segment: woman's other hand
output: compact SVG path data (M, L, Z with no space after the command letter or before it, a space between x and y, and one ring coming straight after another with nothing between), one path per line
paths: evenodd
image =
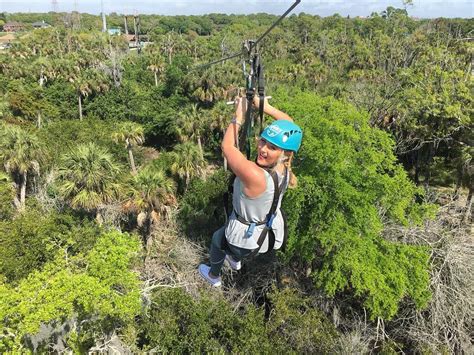
M237 97L235 100L235 108L236 106L235 117L236 121L241 125L243 121L247 110L247 99L243 97Z
M258 109L259 109L260 103L260 99L258 95L255 95L253 99L253 106ZM266 109L270 107L270 105L266 96L264 99L264 113Z

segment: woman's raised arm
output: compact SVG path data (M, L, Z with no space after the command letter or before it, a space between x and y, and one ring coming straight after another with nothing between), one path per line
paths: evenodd
M238 176L242 182L244 186L243 192L250 197L255 197L263 193L266 187L266 182L264 173L254 162L247 160L245 156L238 149L235 144L238 133L245 116L246 106L247 100L244 98L238 98L236 108L235 116L225 132L221 147L224 155L227 160L229 166L236 176Z

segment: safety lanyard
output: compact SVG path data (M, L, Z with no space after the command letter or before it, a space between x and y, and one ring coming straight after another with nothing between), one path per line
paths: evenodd
M245 152L247 159L250 159L251 153L251 137L253 132L254 122L252 118L252 106L254 97L257 93L259 97L259 106L258 110L259 120L259 135L263 130L264 107L265 91L265 83L263 71L263 66L259 55L255 54L250 60L250 70L246 78L246 91L247 107L244 124L243 124L239 141L239 148Z

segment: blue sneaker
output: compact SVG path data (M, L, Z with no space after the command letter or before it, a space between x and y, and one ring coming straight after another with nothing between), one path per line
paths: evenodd
M214 278L209 276L210 268L211 267L205 264L200 264L198 268L200 274L202 278L206 280L212 287L220 287L221 285L221 277Z

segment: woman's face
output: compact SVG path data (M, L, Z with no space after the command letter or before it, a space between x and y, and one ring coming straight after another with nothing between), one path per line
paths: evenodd
M278 161L283 152L283 150L277 147L271 143L262 138L260 138L258 142L257 149L258 154L257 157L257 164L261 166L267 167L271 167L275 165Z

